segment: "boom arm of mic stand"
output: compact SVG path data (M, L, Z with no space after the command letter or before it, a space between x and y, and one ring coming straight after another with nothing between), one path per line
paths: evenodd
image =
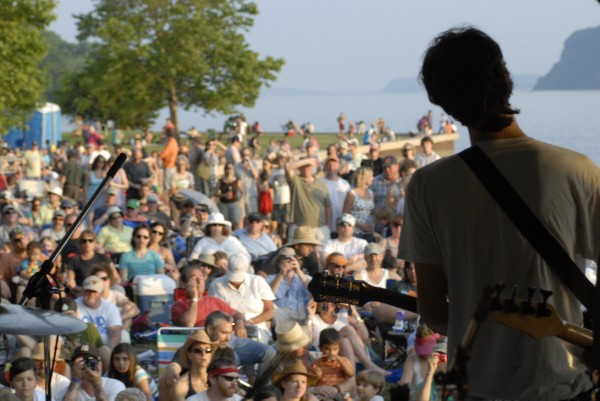
M63 237L47 260L43 262L40 271L32 276L24 291L23 295L18 305L24 305L30 299L36 296L37 293L50 296L50 294L44 294L44 286L50 285L46 277L51 271L58 256L62 251L76 230L89 213L92 207L119 170L123 165L127 158L125 154L121 153L110 168L106 176L82 210L73 224ZM42 300L42 307L47 303ZM43 308L48 310L48 307Z

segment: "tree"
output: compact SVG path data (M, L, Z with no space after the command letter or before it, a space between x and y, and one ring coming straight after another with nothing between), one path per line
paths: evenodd
M40 34L54 18L53 10L55 6L54 0L0 0L0 132L5 132L15 126L24 126L29 119L37 104L43 101L44 85L44 72L39 68L39 64L45 54L45 44Z
M178 105L187 109L197 107L209 112L216 111L230 114L238 106L253 107L263 85L269 85L283 65L283 60L270 57L260 58L259 54L251 50L243 34L253 25L253 17L259 12L255 4L241 0L97 0L95 10L88 14L78 16L79 39L92 41L92 56L82 72L73 77L68 89L72 96L71 111L97 117L114 119L120 125L139 125L141 119L152 120L161 108L168 107L172 121L178 129Z

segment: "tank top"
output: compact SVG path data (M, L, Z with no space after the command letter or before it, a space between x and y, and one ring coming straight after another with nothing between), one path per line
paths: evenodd
M185 398L187 399L188 398L191 396L196 394L197 393L193 387L192 380L192 376L190 371L188 374L189 381L188 390L188 391Z
M234 182L226 183L222 178L219 182L219 186L221 194L220 201L224 203L232 203L238 201L238 180L232 181ZM225 196L231 192L232 194L231 198Z

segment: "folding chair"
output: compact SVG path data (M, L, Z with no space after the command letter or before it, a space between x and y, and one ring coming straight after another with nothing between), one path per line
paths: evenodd
M162 327L158 329L157 336L157 348L158 370L159 377L165 373L166 368L172 361L177 350L182 347L190 334L192 334L202 328L196 327L192 328L182 327Z

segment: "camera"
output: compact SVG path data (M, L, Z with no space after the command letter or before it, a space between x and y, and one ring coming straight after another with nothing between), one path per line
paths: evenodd
M97 371L98 369L98 361L95 357L89 356L87 356L84 360L84 365L92 370Z

